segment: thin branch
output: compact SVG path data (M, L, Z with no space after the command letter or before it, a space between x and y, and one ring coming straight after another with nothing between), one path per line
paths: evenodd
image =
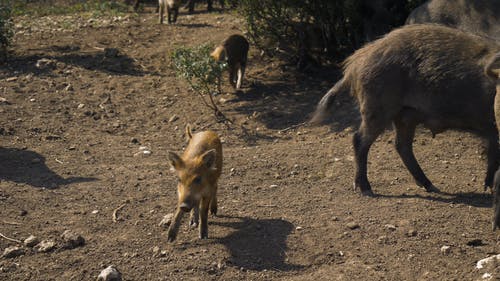
M0 232L0 237L1 237L7 240L21 244L23 242L21 241L16 239L10 238L6 236L1 233Z
M113 211L113 222L117 222L118 221L117 214L119 210L123 208L126 204L123 204L121 205Z

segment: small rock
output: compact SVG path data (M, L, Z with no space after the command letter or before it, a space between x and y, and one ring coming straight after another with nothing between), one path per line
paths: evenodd
M446 255L450 253L451 251L451 247L446 245L442 246L440 249L441 253Z
M346 225L349 229L353 230L358 228L360 227L358 223L352 222L351 222Z
M39 243L40 241L36 236L32 235L29 236L29 237L24 240L24 245L28 247L33 247Z
M29 213L25 210L23 208L21 211L20 209L19 216L25 216Z
M386 224L385 227L386 228L389 230L393 231L396 230L396 226L391 224Z
M0 97L0 104L11 104L6 98Z
M70 230L65 230L61 236L64 242L64 248L69 249L73 249L77 247L83 246L85 243L85 239L80 235Z
M7 248L6 248L3 253L2 257L7 258L14 258L25 254L25 253L24 249L21 248L16 246L12 246Z
M498 255L491 256L487 258L480 260L477 262L476 267L477 269L481 269L488 266L488 265L495 264L499 262L500 262L500 254L496 254Z
M172 123L179 119L179 118L178 116L174 114L174 115L169 118L168 123Z
M389 240L387 236L384 235L377 238L378 242L385 244L389 242Z
M99 212L99 210L94 210L90 213L94 214L98 214Z
M169 226L171 223L174 216L174 214L172 213L168 213L170 214L165 215L159 224L160 227L164 227L165 228L169 227Z
M44 58L40 59L36 62L36 66L37 68L42 70L49 69L55 69L56 67L56 63L55 61L50 59L49 59Z
M268 187L273 188L275 188L279 186L275 184L274 184L273 184Z
M17 77L10 77L5 80L8 82L10 82L15 81L19 78Z
M74 89L72 85L70 84L69 84L63 89L66 91L73 91Z
M53 250L54 250L56 245L54 241L49 240L45 240L37 244L34 248L37 252L49 252Z
M131 137L131 143L135 144L139 144L139 140L137 138L133 137L132 139Z
M97 281L120 281L122 280L121 273L112 265L101 271L101 272L98 276Z
M85 107L85 104L81 103L76 107L79 109L81 109Z
M303 227L299 226L298 227L297 225L296 230L301 231L299 230L303 230Z
M413 229L410 229L407 233L406 235L409 237L413 237L417 235L417 231Z
M153 250L153 257L157 257L158 256L160 252L160 248L158 246L154 246L156 247L153 247L152 252Z

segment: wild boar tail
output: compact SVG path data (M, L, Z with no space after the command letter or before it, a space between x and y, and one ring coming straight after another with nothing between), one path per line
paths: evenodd
M336 83L323 97L318 104L314 113L312 117L309 122L309 123L313 125L317 125L321 123L327 117L327 113L334 103L337 96L342 95L349 93L350 89L350 85L347 81L347 76L344 76L344 78Z
M190 126L189 122L186 126L185 131L186 139L189 143L189 140L191 140L192 136L191 124Z
M486 66L484 71L487 76L491 78L496 80L500 78L500 52L499 52L492 56L492 57L488 62Z

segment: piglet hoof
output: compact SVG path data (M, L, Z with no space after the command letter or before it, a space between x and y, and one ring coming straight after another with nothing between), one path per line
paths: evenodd
M217 208L212 208L211 207L210 212L213 216L217 216Z
M361 186L363 185L359 185L355 183L354 184L354 189L355 191L359 189L361 193L361 195L368 197L375 197L375 195L371 189L371 187L370 186L366 187Z
M195 220L191 220L189 224L189 227L192 228L196 228L198 226L198 222Z
M438 193L442 192L432 184L431 184L427 186L425 186L426 193L427 192Z
M171 242L175 241L176 237L176 233L169 231L167 237L167 241L170 242Z

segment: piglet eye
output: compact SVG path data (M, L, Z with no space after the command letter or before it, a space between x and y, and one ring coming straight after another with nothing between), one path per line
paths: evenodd
M193 183L194 184L201 184L202 180L201 176L197 176L199 177L194 178Z

